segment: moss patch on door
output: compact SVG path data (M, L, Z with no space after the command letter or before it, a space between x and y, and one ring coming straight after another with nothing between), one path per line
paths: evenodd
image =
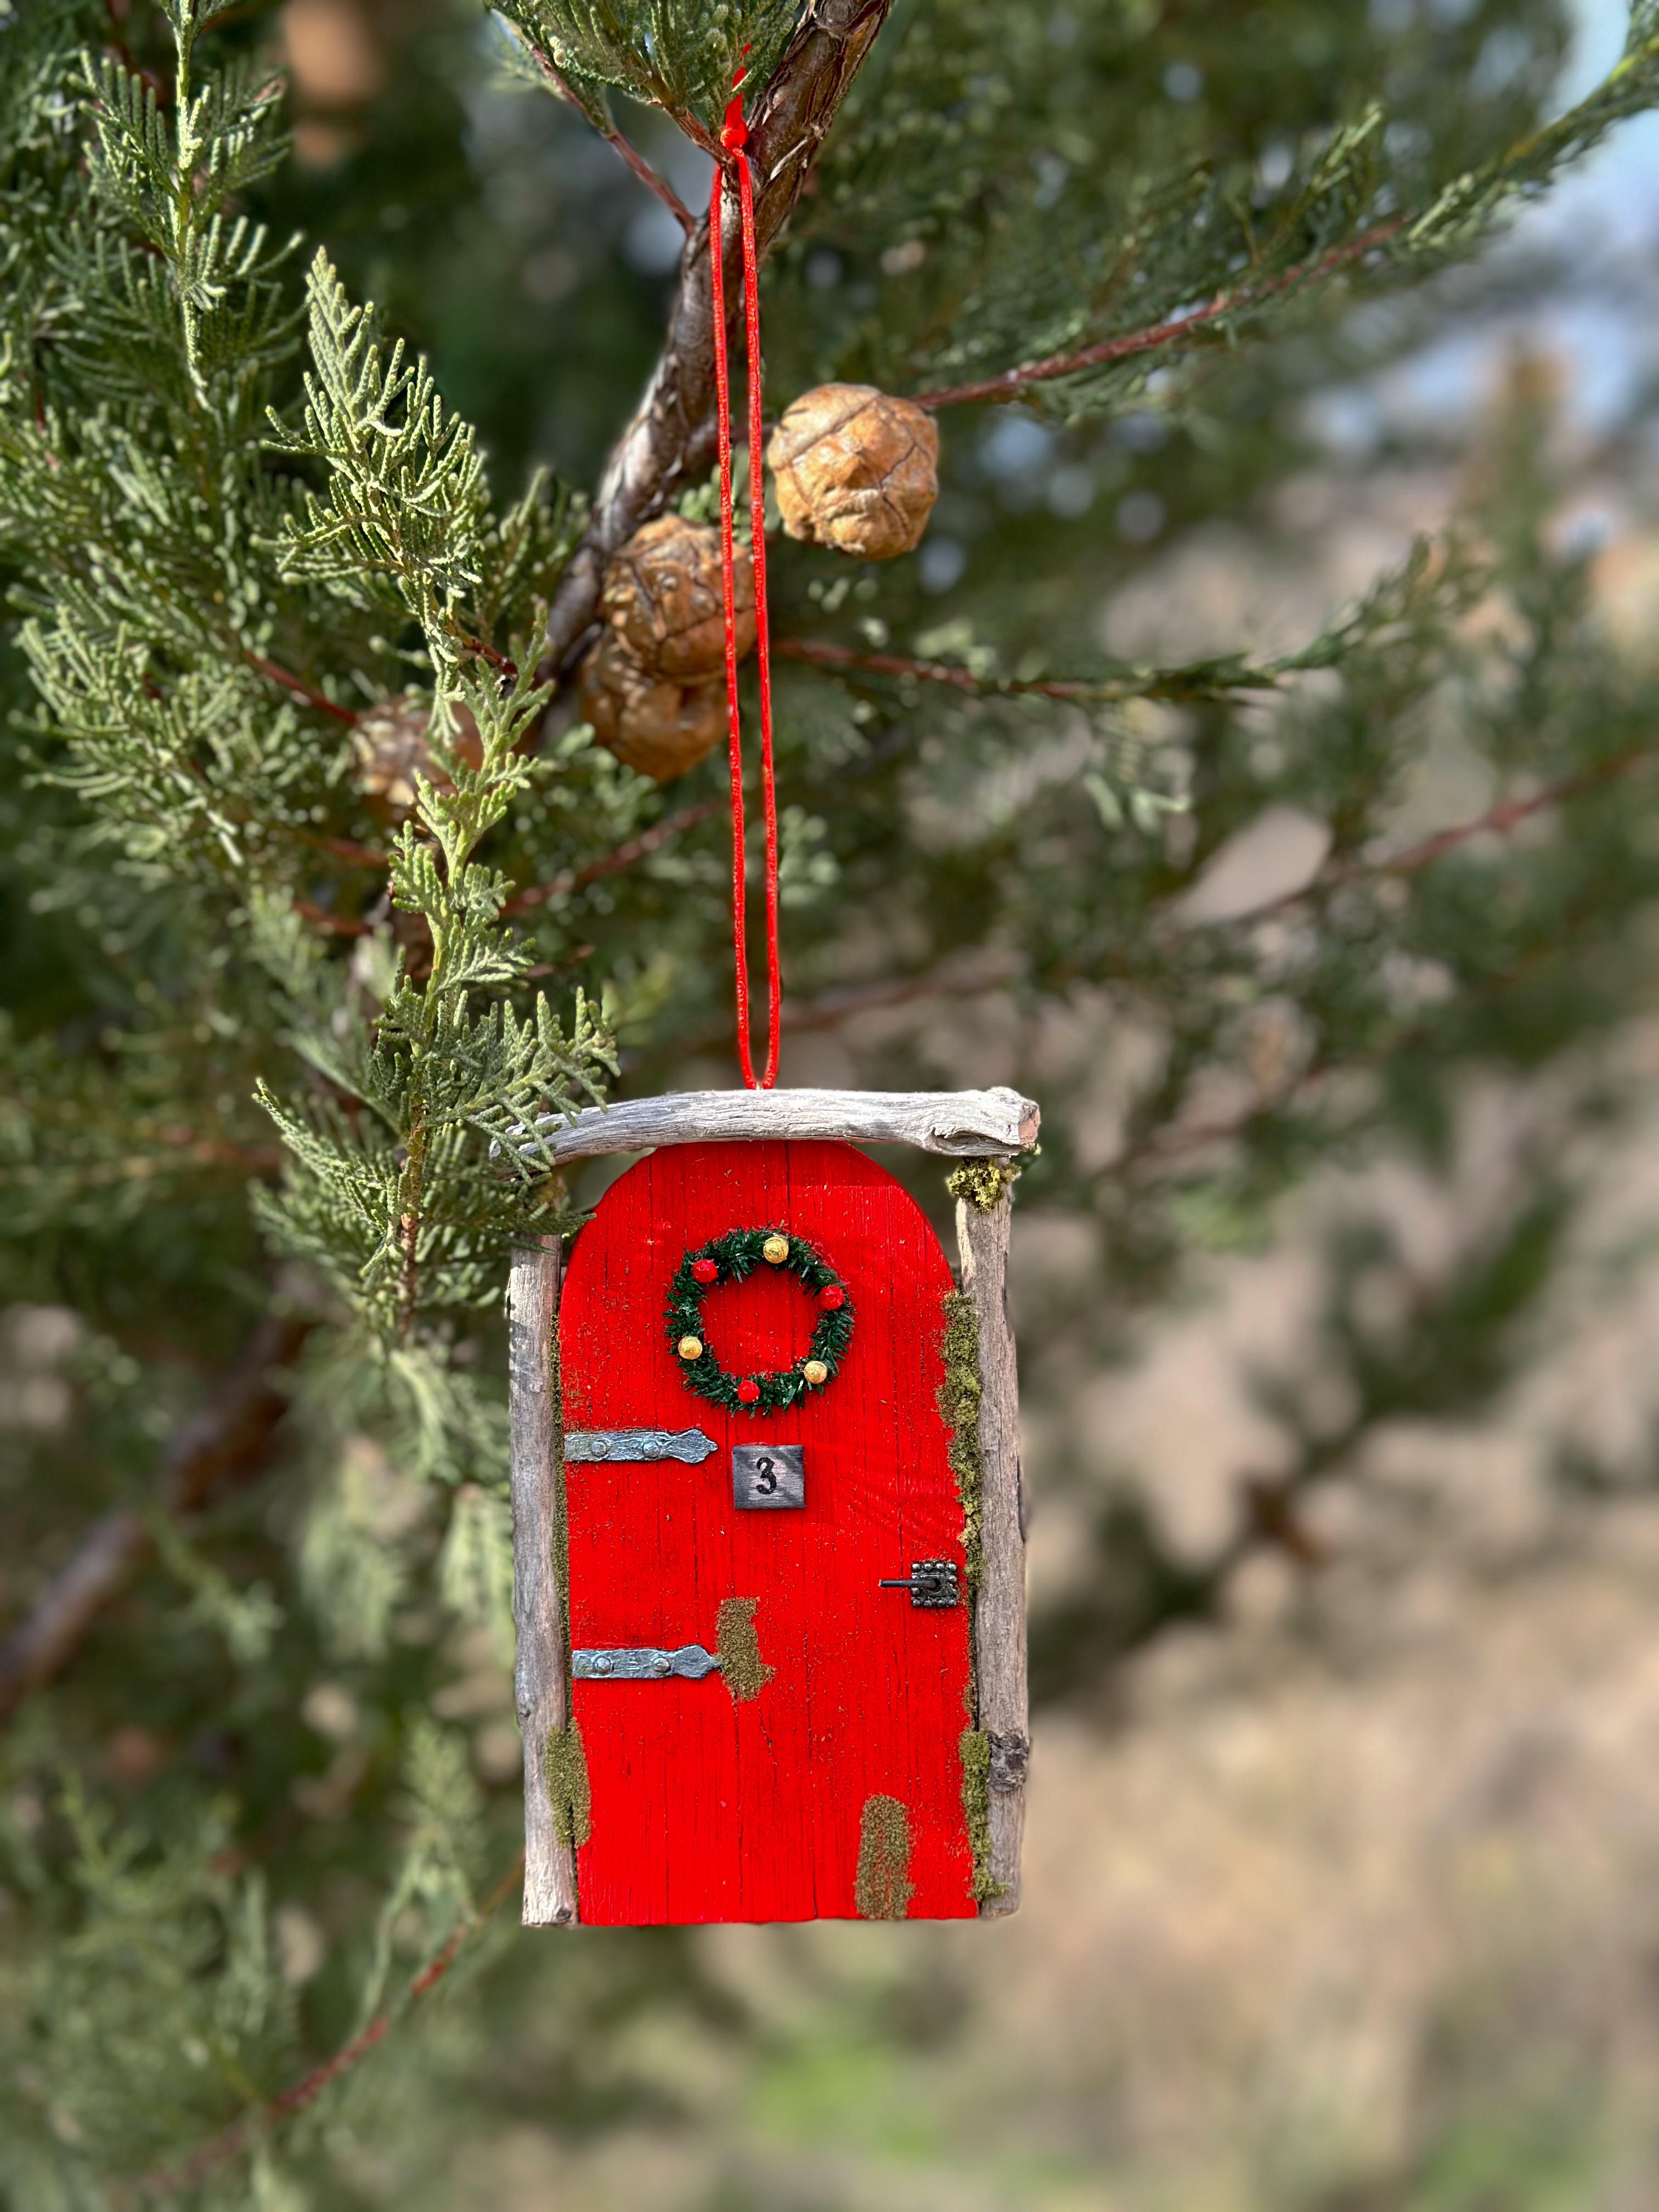
M865 1919L904 1919L915 1889L908 1879L911 1843L908 1811L902 1802L887 1795L870 1796L863 1808L855 1883L855 1903L859 1915Z
M544 1777L552 1813L555 1837L562 1844L579 1846L586 1843L591 1832L591 1802L588 1771L580 1729L574 1720L567 1729L550 1729L544 1746Z
M733 1597L722 1601L718 1609L716 1623L716 1649L725 1684L735 1701L751 1700L775 1675L775 1669L761 1659L754 1620L759 1600L750 1597Z

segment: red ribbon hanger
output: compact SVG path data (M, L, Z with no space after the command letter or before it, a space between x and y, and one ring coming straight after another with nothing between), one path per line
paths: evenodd
M752 185L745 150L748 139L739 92L735 89L726 112L720 143L729 159L716 165L711 184L708 239L715 363L732 846L732 904L737 1036L741 1070L748 1089L770 1089L776 1080L780 1047L781 992L778 927L778 838L774 762L765 552L762 385L757 264ZM765 886L768 972L768 1054L764 1075L757 1079L751 1058L745 924L746 868L741 730L736 636L731 418L725 298L723 210L728 167L737 186L744 287L750 523L760 710L762 779L766 837ZM747 72L734 73L734 88Z

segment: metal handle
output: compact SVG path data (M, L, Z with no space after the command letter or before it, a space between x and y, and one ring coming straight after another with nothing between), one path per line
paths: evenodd
M913 1607L933 1609L952 1609L958 1604L957 1575L955 1562L946 1559L913 1561L909 1576L904 1578L878 1578L878 1587L908 1589Z

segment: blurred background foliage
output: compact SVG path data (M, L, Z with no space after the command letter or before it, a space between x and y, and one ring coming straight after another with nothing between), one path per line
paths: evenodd
M1650 127L1634 124L1498 240L1450 231L1358 288L1291 291L1224 344L1057 382L1020 407L945 410L942 498L918 555L874 571L789 547L775 565L776 630L842 656L786 661L781 694L789 1082L1021 1085L1043 1101L1044 1147L1020 1182L1018 1268L1039 1707L1027 1911L1006 1928L516 1933L510 1898L429 1996L404 2006L410 1975L477 1914L518 1849L518 1750L500 1635L499 1317L486 1306L434 1322L447 1375L478 1394L477 1460L417 1481L404 1434L325 1339L265 1466L174 1524L157 1488L274 1279L246 1199L281 1163L252 1079L292 1085L298 1054L246 984L210 893L137 887L76 845L82 799L35 777L52 742L9 623L0 998L20 1059L1 1117L8 1244L0 1342L0 1605L18 1619L104 1513L145 1516L152 1556L53 1687L19 1705L0 1757L0 2177L16 2212L102 2204L685 2206L688 2212L1161 2206L1434 2212L1646 2204L1656 2179L1655 1474L1651 735L1658 694ZM769 398L834 374L928 389L993 370L1206 299L1243 234L1301 252L1514 155L1617 63L1623 13L1552 0L900 0L766 280ZM277 240L298 230L428 363L507 502L539 464L588 489L656 356L679 232L579 116L507 81L498 31L452 0L291 0L230 13L213 38L286 61L293 156L246 195ZM669 815L679 833L521 915L538 969L605 996L628 1091L731 1081L718 764L659 794L574 755L491 852L520 885L559 882ZM52 18L163 78L171 41L144 6L0 0L0 49ZM310 612L315 670L404 680L358 614ZM241 2119L391 2007L390 2033L270 2131ZM373 837L326 716L303 726L331 833ZM694 206L708 168L664 118L618 96L618 118ZM319 878L325 912L390 929L349 878ZM895 1158L942 1225L939 1177Z

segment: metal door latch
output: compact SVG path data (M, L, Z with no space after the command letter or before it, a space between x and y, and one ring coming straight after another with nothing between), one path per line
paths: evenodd
M958 1604L957 1571L954 1562L947 1559L933 1559L913 1562L908 1578L881 1578L878 1587L908 1589L913 1608L951 1609Z
M579 1680L655 1680L676 1676L698 1680L721 1667L720 1658L699 1644L692 1644L670 1650L648 1647L574 1650L572 1653L572 1678Z

